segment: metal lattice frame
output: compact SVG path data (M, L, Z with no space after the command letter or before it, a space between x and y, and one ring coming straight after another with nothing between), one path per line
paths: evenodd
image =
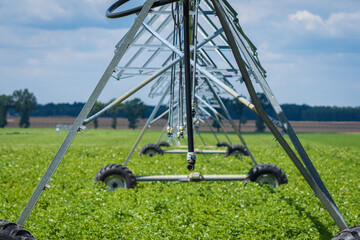
M243 33L236 17L236 13L225 0L203 0L196 11L199 15L198 28L198 42L193 42L196 46L197 58L190 59L190 55L195 51L195 47L182 51L181 46L181 41L171 41L176 32L171 24L171 5L165 5L153 11L146 24L145 20L155 0L147 0L142 7L132 27L116 47L115 55L73 125L17 221L22 226L25 222L76 135L85 125L108 111L151 82L155 80L150 95L154 96L161 95L161 99L151 115L146 125L151 123L158 109L170 90L171 75L181 74L178 65L183 61L191 64L196 71L197 79L206 83L218 105L228 114L218 94L226 92L243 103L258 114L262 119L323 204L341 230L348 227L344 219L301 144L265 79L265 72L259 62L255 53L255 47ZM111 76L119 80L139 75L148 77L129 92L117 99L95 115L87 118L90 111ZM251 78L260 85L271 104L279 120L270 117L264 112L258 99ZM235 91L234 80L240 80L244 82L247 90L251 97L251 103L242 97ZM126 63L122 64L121 60L124 55L129 53L133 47L138 49ZM284 138L280 128L287 133L300 159ZM153 53L141 62L138 58L145 50L153 49ZM184 16L188 14L189 0L184 0ZM242 138L236 127L234 129L242 142ZM189 64L184 74L190 75ZM144 128L137 141L139 142L145 130ZM151 33L150 37L143 39L146 33ZM213 21L211 17L218 19L220 24ZM178 96L180 106L183 98ZM147 177L138 177L139 182ZM173 28L171 31L166 30L169 26ZM207 111L200 110L205 116ZM184 41L190 40L185 35ZM187 119L192 115L187 112ZM200 176L192 176L194 180ZM235 60L237 66L231 63ZM223 61L216 61L217 57ZM124 162L125 166L130 158ZM185 88L190 85L185 83ZM184 22L186 28L188 22ZM190 44L184 44L186 48ZM212 55L214 50L216 57ZM135 147L129 154L133 153ZM231 121L231 117L226 117Z

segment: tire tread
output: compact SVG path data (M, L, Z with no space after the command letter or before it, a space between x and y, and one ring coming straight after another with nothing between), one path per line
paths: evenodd
M150 149L155 150L158 154L163 155L164 153L160 146L156 144L155 144L150 143L145 145L140 149L139 153L139 156L141 156L147 153L145 152Z
M96 182L104 181L106 177L107 177L113 174L117 174L122 176L125 178L127 186L127 188L135 188L137 185L136 179L133 173L126 167L119 164L110 164L108 165L107 165L98 171L94 179L95 183Z
M35 240L35 238L29 231L17 224L16 223L5 220L0 219L0 239L3 240Z
M269 173L276 177L278 181L279 185L288 183L288 180L286 176L284 171L279 167L274 164L269 163L265 163L263 164L259 164L255 166L248 172L248 176L247 178L251 181L256 181L257 177L258 177L263 174L268 173Z
M235 151L239 151L245 156L249 156L249 154L244 146L237 144L230 146L227 148L226 154L225 152L225 157L231 156L231 154Z

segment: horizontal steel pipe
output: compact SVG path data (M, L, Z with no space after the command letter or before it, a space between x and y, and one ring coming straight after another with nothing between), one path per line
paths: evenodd
M225 154L226 152L226 150L205 150L195 149L194 152L198 154ZM176 149L172 150L163 150L164 153L186 153L188 152L187 149Z
M190 182L195 181L193 182L200 181L243 181L246 179L247 175L197 175L192 174L188 175L151 175L135 176L137 182L138 181L173 181Z

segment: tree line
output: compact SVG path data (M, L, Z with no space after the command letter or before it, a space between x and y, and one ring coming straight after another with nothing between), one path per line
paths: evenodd
M37 102L36 98L33 93L29 92L27 88L23 90L18 90L14 91L12 95L0 95L0 128L4 128L7 124L7 114L9 110L11 110L19 114L20 116L19 126L21 127L28 128L30 125L29 116L31 112L37 108Z
M345 107L315 106L291 104L280 104L285 114L290 121L360 121L360 107ZM80 102L71 103L62 103L56 104L52 103L44 104L38 104L35 110L31 112L30 116L71 116L75 117L78 115L84 104ZM254 112L247 108L235 99L224 98L223 100L232 118L237 120L241 118L249 120L256 120L257 116ZM145 106L144 111L144 116L145 118L149 117L154 107L154 106L145 105L142 101L137 100L132 103L135 104L141 104ZM124 107L120 107L121 111L116 111L116 117L126 117L126 112ZM274 117L275 115L270 106L267 108L267 112ZM167 108L164 104L159 111L159 112ZM114 114L108 113L103 116L110 117ZM99 103L104 105L106 103Z
M71 116L76 117L79 113L85 104L80 102L68 103L59 103L37 104L36 97L26 89L14 91L12 95L0 95L0 128L7 126L6 115L16 116L20 115L20 119L19 126L26 128L30 126L29 116L35 117L40 116L44 117L49 116ZM282 104L281 106L288 119L292 121L360 121L360 107L345 107L315 106L291 104ZM127 118L129 122L129 128L135 129L139 118L148 118L155 107L147 105L136 97L135 99L124 102L102 116L112 117L112 126L115 130L117 125L116 119L119 117ZM247 120L256 120L256 126L259 132L266 130L261 119L252 111L235 99L224 98L222 99L228 110L232 118L239 120L239 127L247 122ZM270 104L265 97L263 93L259 93L258 97L265 111L271 116L275 116L274 112ZM89 115L96 113L114 100L114 98L107 103L96 102ZM167 106L163 105L158 112L159 115L166 110ZM94 127L97 128L98 126L97 120L94 120Z
M15 90L12 95L0 95L0 128L4 128L7 124L7 116L20 116L19 127L28 128L30 125L29 116L36 117L43 116L41 117L52 116L70 116L77 117L85 103L75 102L73 104L65 103L53 104L55 103L41 104L37 104L37 100L33 93L29 92L27 88L23 90ZM111 117L112 121L111 127L116 129L117 125L117 117L124 117L128 119L129 123L128 127L133 129L137 128L138 119L148 117L154 107L145 105L140 99L136 98L120 104L108 111L102 116ZM89 117L96 113L115 100L114 98L107 103L96 102L90 112ZM98 128L98 122L96 118L93 122L95 128ZM164 110L165 106L163 106L160 110Z

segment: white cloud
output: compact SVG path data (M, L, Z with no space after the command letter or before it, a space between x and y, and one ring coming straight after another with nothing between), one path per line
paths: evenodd
M302 11L299 11L289 16L290 21L296 22L298 23L302 23L306 31L315 31L322 30L325 26L325 24L321 17L317 15L315 15L306 10Z
M22 12L20 12L20 17L26 20L30 18L37 18L42 21L50 21L59 18L65 18L70 16L70 12L60 5L60 3L53 0L37 0L37 4L32 4L33 1L29 0L26 0L24 4L19 4L23 7L19 7ZM26 6L25 9L23 6Z
M27 88L37 96L40 103L44 103L52 101L59 102L85 101L90 92L110 61L113 55L115 45L124 34L125 30L89 28L56 31L43 29L31 29L22 27L18 27L12 30L0 28L0 35L7 37L5 38L0 38L0 45L4 45L8 47L0 49L0 70L2 89L1 94L10 94L17 89Z
M24 23L38 21L51 21L55 19L59 19L69 17L71 14L69 10L70 9L66 9L66 5L62 6L61 2L56 1L52 0L36 0L35 2L30 0L21 1L17 0L11 1L5 1L1 3L0 14L2 22L20 22Z
M49 28L57 26L66 26L66 28L75 28L80 25L85 23L89 26L91 24L104 24L106 21L105 14L106 8L114 1L110 0L99 1L101 0L78 0L74 1L70 0L13 0L9 1L4 1L0 2L0 25L18 24L27 25L34 25L45 26Z
M360 21L360 12L348 13L343 12L335 13L331 13L327 19L323 19L318 15L312 13L306 10L302 10L288 16L288 18L293 25L294 23L296 27L300 27L304 30L310 32L330 37L345 37L348 33L355 37L360 37L360 27L359 29Z

